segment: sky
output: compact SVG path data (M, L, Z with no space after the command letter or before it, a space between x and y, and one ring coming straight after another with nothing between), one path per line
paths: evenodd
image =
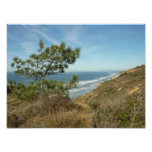
M60 44L61 42L65 42L67 46L74 48L78 47L82 49L79 57L74 64L70 65L67 71L120 71L129 69L140 65L145 64L145 24L133 25L20 25L14 25L8 24L7 27L7 71L13 71L10 65L12 63L13 57L17 56L24 60L28 58L32 53L37 53L39 39L42 39L44 42L46 47L50 47L53 44Z

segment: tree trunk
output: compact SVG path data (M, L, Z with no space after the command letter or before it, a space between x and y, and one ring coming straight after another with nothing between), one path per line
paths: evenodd
M41 82L41 86L42 94L44 92L44 88L43 84L44 80L44 77L42 77Z

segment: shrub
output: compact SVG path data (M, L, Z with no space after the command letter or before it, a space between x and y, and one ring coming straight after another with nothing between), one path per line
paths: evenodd
M40 83L37 83L31 82L27 85L25 85L22 83L21 82L17 83L16 82L11 80L10 82L9 80L9 85L7 87L9 91L12 96L18 99L25 100L32 100L38 97L40 93L41 89L40 91Z
M11 114L7 116L7 127L10 128L18 128L19 125L18 116L15 115L15 114Z
M13 96L18 99L25 100L32 100L37 98L41 95L49 94L52 95L57 95L65 97L69 97L69 89L77 87L76 83L78 78L76 77L78 76L73 76L69 82L67 83L62 82L64 81L47 80L44 80L44 85L43 89L44 89L42 92L41 86L41 82L35 82L35 84L32 80L28 85L24 85L23 83L20 82L18 83L14 82L16 81L10 80L8 85L7 88L7 93L12 95Z
M24 85L24 84L20 82L18 83L12 80L9 80L9 83L7 87L7 93L13 95L15 98L23 100L32 100L37 98L41 95L49 94L53 95L57 95L65 97L69 97L69 89L78 87L77 86L77 82L78 78L75 74L70 80L68 83L66 83L62 81L48 80L49 79L44 80L43 85L43 90L42 92L41 85L43 83L39 82L35 82L31 81L28 85Z
M88 105L93 109L98 109L96 108L100 105L99 104L98 102L89 102Z
M93 126L96 127L107 127L105 128L111 127L113 128L118 127L122 128L126 127L133 128L140 128L145 126L145 103L144 101L140 101L134 98L129 98L131 99L128 99L123 103L120 104L120 106L113 107L110 105L107 106L97 110L93 118Z

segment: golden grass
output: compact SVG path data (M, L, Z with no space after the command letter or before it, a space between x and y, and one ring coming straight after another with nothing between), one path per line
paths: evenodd
M60 96L58 96L50 98L48 96L44 96L35 101L31 102L27 103L28 102L22 103L22 102L14 107L14 103L13 101L11 106L10 103L10 99L13 99L9 97L8 98L8 127L15 128L13 127L28 128L49 128L47 127L54 128L61 128L63 127L68 128L91 127L92 125L92 116L90 113L90 109L88 106L84 105L81 103L77 103L73 102L67 98L64 98Z
M102 128L145 128L145 66L140 66L142 67L135 68L122 73L117 77L113 79L106 81L102 83L95 89L89 93L75 99L71 101L70 99L59 96L55 96L51 97L47 96L43 96L38 99L29 102L25 102L17 100L12 97L8 95L7 106L7 110L8 116L7 120L9 128L91 128L95 127Z
M146 67L143 66L124 72L117 77L115 78L102 83L95 89L91 92L87 94L77 98L75 99L75 103L76 101L84 103L91 107L95 114L93 118L93 127L106 128L135 128L133 127L140 128L144 128L145 126L145 68Z

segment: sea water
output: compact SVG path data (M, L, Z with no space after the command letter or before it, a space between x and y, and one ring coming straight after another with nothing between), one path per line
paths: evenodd
M47 79L58 80L63 81L67 83L73 75L77 75L79 77L78 88L76 88L69 90L69 94L71 99L73 99L77 97L87 93L94 89L102 82L110 79L118 75L118 72L109 71L107 72L70 72L60 73L55 75L47 76ZM23 84L28 84L30 80L30 79L22 77L23 76L16 75L12 72L8 72L7 75L7 81L11 79L12 80L16 80L14 81L25 83Z

